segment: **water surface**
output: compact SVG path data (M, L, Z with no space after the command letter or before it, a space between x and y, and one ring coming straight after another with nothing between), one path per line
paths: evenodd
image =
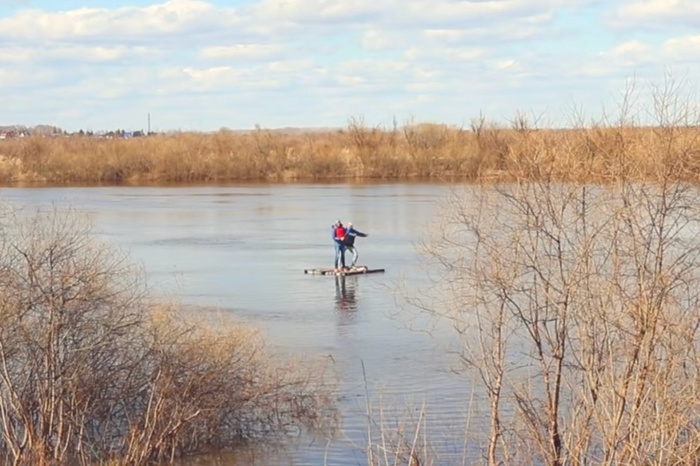
M330 358L341 379L339 398L343 412L343 427L337 439L303 438L289 450L274 457L262 455L246 456L241 464L324 464L345 465L366 464L367 425L365 392L378 411L380 397L387 419L425 414L435 456L445 461L463 457L462 434L467 415L474 410L469 381L450 372L457 360L447 353L452 333L443 325L433 326L402 305L398 285L418 286L427 283L425 272L420 268L415 247L435 217L437 204L455 187L437 184L392 184L384 185L260 185L167 187L5 188L0 190L3 200L28 208L68 205L90 214L97 234L116 247L128 251L132 260L144 265L152 291L201 312L227 312L261 329L274 349L284 355ZM304 268L332 267L334 251L329 226L338 218L370 235L356 241L361 264L386 269L386 273L342 278L304 275ZM219 459L208 464L237 464L233 458Z

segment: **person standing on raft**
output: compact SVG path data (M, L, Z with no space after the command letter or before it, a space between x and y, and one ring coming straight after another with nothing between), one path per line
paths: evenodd
M343 243L345 249L351 252L353 256L351 266L352 269L356 266L359 255L356 248L354 244L356 237L367 237L368 235L357 230L353 228L353 224L349 221L348 227L345 231Z
M334 240L335 252L334 269L337 271L342 271L346 269L345 254L346 247L344 243L346 236L346 230L341 221L337 220L331 227L333 242Z

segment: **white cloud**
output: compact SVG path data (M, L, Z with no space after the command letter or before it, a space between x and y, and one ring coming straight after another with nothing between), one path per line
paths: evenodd
M24 63L29 64L39 61L78 62L85 63L105 63L118 61L127 62L133 64L141 60L152 60L158 58L160 51L151 48L139 46L104 46L64 45L60 44L54 47L33 47L17 46L0 48L0 63Z
M627 67L633 67L648 63L652 60L654 56L652 51L650 45L637 40L632 40L624 42L609 50L601 53L603 59L614 63L616 67L622 66Z
M262 19L269 19L302 24L324 22L342 22L346 23L369 19L378 15L390 13L396 4L396 0L355 0L351 2L343 2L335 0L263 0L253 8L253 15Z
M0 48L0 63L16 63L29 62L34 61L37 53L36 49L25 47L21 47L8 47Z
M202 57L208 59L228 58L245 59L262 60L281 56L285 53L285 48L277 44L234 44L236 45L223 46L205 47L201 52Z
M355 92L367 92L371 93L386 92L392 92L398 84L404 81L408 66L408 62L397 60L363 59L365 60L347 60L330 69L324 87L324 92L340 93Z
M227 66L223 66L203 69L188 67L181 70L180 83L184 88L199 92L219 89L233 85L240 85L247 75L246 71Z
M350 32L359 19L365 31L360 40L366 50L389 50L415 43L415 38L422 35L432 40L467 41L489 38L496 41L521 39L546 33L546 26L552 19L552 2L544 0L496 0L477 2L455 2L451 0L365 0L344 3L333 0L267 0L239 10L217 6L204 0L170 0L165 2L144 7L88 8L57 12L46 12L38 10L22 10L14 16L0 18L0 42L28 47L35 45L57 47L78 44L103 47L102 55L117 46L152 46L178 54L182 48L203 47L196 53L204 59L280 59L288 48L280 45L291 40L301 43L303 47L324 47L324 41L318 38ZM265 43L254 41L260 34L265 34ZM427 25L442 21L448 24L436 24L423 33ZM491 24L483 24L486 16ZM98 55L100 51L96 49L91 55ZM344 24L345 30L337 29Z
M150 38L174 36L189 32L203 33L215 29L234 26L240 21L234 9L218 8L210 3L199 0L171 0L164 3L143 7L124 7L112 10L101 8L87 8L58 12L46 12L38 10L23 10L13 17L0 19L0 38L9 41L22 41L26 43L39 43L49 41L81 41L86 40L116 42L129 42L146 40Z
M668 63L692 67L700 60L700 36L677 34L667 24L682 20L673 5L697 11L695 3L681 0L659 3L628 0L615 12L626 11L635 22L658 15L668 33L651 35L620 33L619 44L610 44L612 35L600 28L599 19L611 13L613 7L601 0L360 0L348 3L335 0L252 0L234 9L212 0L172 0L141 7L100 8L101 0L94 0L91 7L59 12L21 9L0 17L0 83L13 98L3 102L9 115L26 115L25 109L51 106L54 115L74 116L73 126L88 117L97 122L117 121L129 112L157 109L173 124L188 118L194 125L235 126L247 118L265 125L287 118L287 124L316 120L316 126L327 126L359 113L372 112L369 118L411 113L422 119L468 119L479 111L512 116L514 107L530 109L561 103L571 96L584 95L589 101L630 75L651 76L655 68ZM65 110L82 105L83 112Z
M166 96L175 93L224 93L242 89L251 90L280 89L288 87L293 83L302 81L309 74L319 75L314 69L314 64L309 61L293 61L278 61L252 67L243 67L221 66L205 68L190 67L182 68L170 68L161 72L159 76L160 84L156 92L160 95Z
M495 64L495 67L500 70L510 70L520 68L520 67L517 61L513 59L509 59L501 61L500 61Z
M658 44L636 40L629 40L601 53L582 67L583 72L592 76L619 75L625 70L639 74L644 74L653 69L658 70L659 68L676 64L692 64L700 62L700 35L692 35L668 39Z
M451 47L447 48L426 46L416 46L405 50L403 54L407 59L414 60L445 61L453 62L458 61L472 61L483 58L486 55L485 48L467 47Z
M276 25L277 31L287 33L300 30L311 24L324 31L339 25L370 27L362 42L369 50L376 44L376 48L381 49L386 41L393 43L391 39L393 31L433 29L469 31L478 27L483 35L489 26L508 23L515 19L521 22L520 27L530 29L526 34L513 34L513 36L533 35L533 28L539 28L553 20L555 8L564 6L569 7L593 2L598 0L573 0L566 2L562 0L493 0L471 1L439 0L359 0L352 2L339 2L335 0L264 0L249 11L251 19L257 23L265 23L265 26L255 25L258 31L272 31ZM511 28L511 33L518 30Z
M629 28L642 26L651 29L661 29L672 23L678 26L700 26L700 3L696 0L628 0L626 4L612 11L610 17L612 24L616 26Z
M445 43L458 43L463 41L468 35L468 30L464 29L426 29L423 33L426 38Z
M631 55L635 55L644 54L648 53L649 49L649 45L642 42L638 40L633 40L622 43L605 53L611 57L620 58Z
M496 20L505 16L526 16L530 14L531 10L540 7L534 2L529 2L521 0L497 0L472 2L435 1L427 0L412 0L406 2L405 7L410 17L423 23L456 24L466 21L473 21Z
M361 39L361 45L365 50L376 51L389 50L401 46L407 40L405 34L395 31L389 31L383 28L379 28L373 27L373 28L364 32Z
M626 5L618 9L618 13L627 17L637 19L664 16L672 16L680 14L689 7L697 4L697 2L684 2L680 0L635 0L630 2Z
M443 90L445 89L445 84L438 81L431 81L425 82L411 82L405 86L405 90L412 93L430 93Z
M669 39L663 45L663 53L666 58L681 62L700 62L700 35L693 35L684 37Z
M15 86L20 83L24 80L24 74L20 70L4 69L0 69L0 86L6 87L10 87Z
M408 62L401 60L361 59L363 60L349 60L342 62L338 65L337 70L341 72L358 73L365 73L384 76L391 76L406 70L408 66Z
M418 67L414 71L414 75L416 79L427 80L436 79L442 76L442 72L435 70L430 70Z
M217 67L206 69L202 69L186 68L182 70L182 73L190 77L194 81L199 81L203 82L210 81L217 81L223 79L234 79L242 75L242 71L227 66L225 67Z
M271 73L287 75L291 73L298 73L310 71L315 67L315 63L311 60L281 60L272 62L265 64L265 70Z
M343 86L354 87L367 84L369 80L365 77L361 76L357 76L339 75L337 78L337 82Z
M427 28L422 31L422 36L433 43L450 45L472 43L476 41L488 41L492 43L499 43L520 41L527 39L546 38L550 39L558 34L552 23L553 18L550 12L546 14L518 17L486 25L482 24L476 24L472 26L460 28L456 27L442 28Z

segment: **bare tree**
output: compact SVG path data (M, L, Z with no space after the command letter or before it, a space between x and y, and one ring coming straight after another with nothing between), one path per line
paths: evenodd
M461 336L465 366L476 371L490 405L486 457L488 464L693 464L699 460L697 447L700 436L697 415L700 398L698 380L698 329L700 325L700 211L697 188L682 181L676 160L681 154L676 131L663 130L665 123L678 124L678 107L656 102L659 129L647 155L660 168L653 179L626 163L613 184L593 186L556 182L543 167L516 167L519 173L539 172L539 176L500 185L477 187L463 196L454 196L445 207L439 227L423 248L429 263L439 271L433 288L443 294L443 302L426 310L451 320ZM532 164L534 159L525 157L516 163Z

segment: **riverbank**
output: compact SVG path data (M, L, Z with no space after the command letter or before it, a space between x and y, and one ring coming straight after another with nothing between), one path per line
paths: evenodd
M648 127L622 126L599 126L570 129L532 129L523 124L505 128L481 123L467 129L435 124L409 125L387 129L366 126L352 121L346 129L303 132L280 132L261 129L250 132L221 131L214 133L174 133L127 139L105 139L86 137L27 137L0 141L0 183L104 184L244 182L401 180L468 181L508 181L513 179L608 182L622 176L643 179L664 175L695 182L700 175L700 128L688 126Z

